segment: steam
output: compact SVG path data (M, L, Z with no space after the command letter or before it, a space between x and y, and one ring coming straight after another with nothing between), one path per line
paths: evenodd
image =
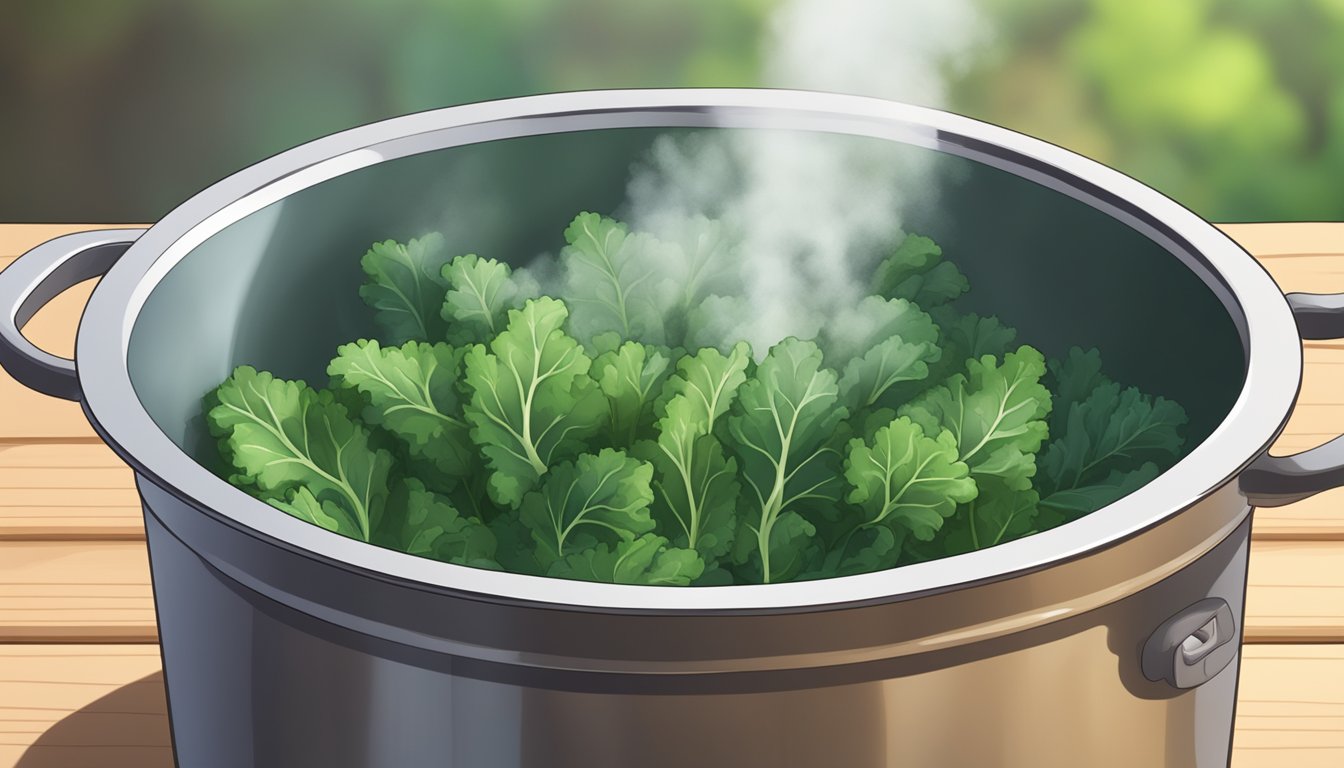
M623 214L634 227L674 240L700 217L721 220L730 234L736 272L704 287L709 297L692 310L723 341L746 338L759 356L786 336L814 337L825 324L867 295L869 278L880 248L895 241L911 194L927 199L934 189L927 150L898 151L878 140L814 133L755 130L716 130L681 136L663 136L653 147L647 163L634 169ZM961 66L984 41L984 24L969 0L788 0L772 17L763 71L765 85L876 96L934 107L945 107L947 74ZM844 334L845 328L826 327L830 335Z

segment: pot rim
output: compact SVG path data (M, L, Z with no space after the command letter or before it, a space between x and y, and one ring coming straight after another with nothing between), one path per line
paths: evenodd
M481 599L639 612L779 610L895 600L1022 575L1117 544L1157 525L1230 481L1279 435L1298 392L1302 362L1297 329L1286 300L1266 271L1231 239L1188 209L1128 176L1050 143L948 112L860 96L772 89L646 89L559 93L469 104L407 115L340 132L287 150L211 185L163 217L129 248L96 287L79 326L76 354L85 413L104 439L141 474L203 512L282 548L352 570ZM1160 244L1189 267L1220 297L1241 334L1247 361L1245 381L1238 398L1219 427L1174 466L1132 494L1072 523L984 550L873 573L780 584L681 588L604 584L483 570L429 560L348 538L291 517L232 486L192 459L155 424L135 394L128 368L128 347L141 307L168 271L208 237L251 213L309 186L380 162L434 150L504 138L620 127L764 127L822 131L882 138L966 157L1042 184L1103 211Z

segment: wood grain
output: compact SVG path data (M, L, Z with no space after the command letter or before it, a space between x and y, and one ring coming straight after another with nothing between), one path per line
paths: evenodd
M141 506L131 470L103 443L48 444L0 444L0 539L142 539L144 535Z
M1240 679L1232 768L1335 768L1344 764L1344 645L1255 646L1244 647Z
M1215 225L1250 253L1259 258L1278 258L1282 257L1336 255L1344 253L1344 222L1259 222L1255 223L1228 223ZM1287 290L1305 290L1301 288L1291 288Z
M1247 641L1273 643L1316 642L1344 642L1344 546L1332 541L1260 541L1253 544L1249 570L1245 626Z
M102 229L143 228L149 226L145 224L7 224L0 224L0 262L16 257L48 240L63 235L83 231Z
M170 768L172 763L158 649L156 645L0 645L0 764L28 768L82 768L86 766L136 766L140 768ZM1232 768L1333 768L1344 763L1344 645L1270 646L1249 646L1244 648Z
M147 554L143 542L122 542L0 541L0 642L156 642L157 636Z
M111 766L134 766L138 768L171 768L173 764L159 654L157 645L0 645L0 765L22 768L107 768Z

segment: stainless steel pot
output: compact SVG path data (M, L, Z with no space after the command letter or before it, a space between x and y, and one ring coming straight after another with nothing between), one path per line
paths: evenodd
M787 91L657 90L558 94L470 105L408 116L333 135L273 157L208 188L146 231L105 231L66 236L33 249L0 275L0 365L29 388L81 402L93 426L134 469L143 500L176 755L182 766L682 766L1223 766L1229 760L1251 507L1287 503L1344 482L1344 442L1283 458L1265 454L1293 407L1302 370L1298 328L1311 339L1344 335L1340 297L1282 295L1266 273L1228 238L1187 210L1127 177L1046 143L955 115L864 98ZM369 172L453 148L598 132L598 152L621 128L787 129L866 137L967 159L1025 190L1035 188L1088 212L1079 231L1100 229L1146 242L1175 283L1116 270L1114 282L1021 269L1028 285L1062 279L1037 311L1046 317L1073 293L1145 290L1131 321L1211 297L1183 321L1153 320L1171 336L1199 340L1201 321L1225 328L1224 400L1191 388L1184 402L1206 414L1203 439L1181 462L1139 491L1077 522L989 549L885 572L818 581L754 586L667 588L591 584L475 570L385 550L306 525L236 490L200 462L199 397L236 363L330 348L362 327L356 309L325 312L291 296L342 288L326 244L279 253L288 211L308 208L307 237L347 226L319 191L342 179L366 179L359 198L375 206ZM76 363L33 348L18 332L39 307L70 285L103 274L79 326ZM1145 371L1182 367L1175 348L1128 356ZM545 150L529 162L562 162L566 153ZM1129 333L1104 317L1093 330ZM1041 321L1041 334L1072 324ZM1168 283L1186 287L1158 300Z

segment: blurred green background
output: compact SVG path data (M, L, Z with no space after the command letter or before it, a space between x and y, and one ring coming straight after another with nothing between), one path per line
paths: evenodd
M634 86L738 86L760 84L760 60L777 0L571 0L567 2L428 0L3 0L0 33L0 221L151 221L202 187L256 160L314 137L384 117L462 102L547 91ZM1077 150L1147 182L1214 221L1344 219L1344 0L975 0L991 35L948 79L949 107ZM920 29L891 29L891 47L917 44Z

